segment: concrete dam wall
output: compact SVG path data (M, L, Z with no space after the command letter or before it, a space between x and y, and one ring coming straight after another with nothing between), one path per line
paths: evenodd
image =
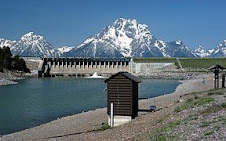
M162 71L171 71L176 69L176 67L174 63L132 63L132 73L136 74L143 73L159 72Z
M39 77L45 76L44 77L66 76L74 76L79 77L90 76L95 72L102 76L110 76L120 71L124 71L131 72L130 66L130 58L42 58L43 62L42 67L39 71Z
M36 74L38 73L39 72L37 71L41 69L43 65L43 61L42 58L38 57L22 57L24 60L26 64L26 66L30 69L31 73Z
M68 76L83 77L90 76L96 72L99 75L108 77L120 71L124 71L132 73L137 76L147 76L152 75L155 73L170 71L174 71L177 68L174 63L141 63L133 62L133 58L43 58L41 59L29 58L30 64L33 64L33 68L38 68L38 76L41 77L49 77Z

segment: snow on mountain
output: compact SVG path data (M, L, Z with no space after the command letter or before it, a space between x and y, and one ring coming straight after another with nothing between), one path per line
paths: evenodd
M91 57L127 57L134 56L135 53L136 55L137 56L143 56L138 54L145 54L150 53L150 51L149 44L153 42L153 34L148 30L148 26L143 24L138 24L136 20L132 19L127 19L119 18L114 22L112 26L109 26L105 28L102 32L95 35L94 36L87 39L81 44L79 45L75 48L70 51L70 52L66 54L70 56ZM137 44L142 45L138 48L134 48Z
M0 39L0 47L6 46L10 47L13 55L29 56L52 57L58 57L62 56L67 57L210 57L221 57L226 56L226 40L222 43L217 46L214 50L207 50L201 46L198 47L192 51L180 40L169 42L157 39L154 35L149 29L147 25L138 23L135 19L118 18L112 25L105 28L99 33L93 36L88 38L80 44L74 47L70 47L66 46L57 48L54 48L43 36L37 35L32 32L30 32L22 36L19 40L15 41L4 39Z
M55 49L55 51L57 55L54 56L62 56L63 54L68 52L74 48L74 46L69 46L71 47L66 46L62 46L64 47L59 47Z
M150 31L147 25L143 24L139 24L135 19L131 19L119 18L112 25L107 27L103 29L103 31L87 39L82 43L66 53L64 53L64 56L95 57L193 57L193 55L189 49L180 41L169 42L165 42L161 40L157 40L154 36Z
M68 52L74 48L72 45L72 47L64 46L62 47L56 48L59 52L63 54L63 53Z
M13 41L2 38L1 40L0 38L0 48L5 47L3 46L8 47L12 47L16 42L17 41Z
M189 48L185 45L184 44L181 40L174 41L170 42L166 42L158 40L156 41L161 43L160 48L160 49L162 52L165 58L166 57L194 57L194 56L191 52ZM159 47L159 44L158 45Z
M219 44L213 51L211 54L211 57L225 57L226 55L226 40L224 40L223 43Z
M204 46L200 46L196 47L193 51L192 49L192 52L196 57L209 57L211 54L211 52L203 47Z
M215 49L209 49L208 51L209 51L211 55L214 50Z
M12 41L4 39L0 39L0 47L6 46L10 47L11 51L13 55L27 56L31 56L48 57L53 57L57 54L59 54L55 48L42 36L34 34L34 32L29 32L21 37L18 41Z
M17 54L21 56L42 56L40 57L49 56L54 56L54 48L43 36L37 35L32 32L29 32L21 37L19 41L13 46L11 48L13 54Z

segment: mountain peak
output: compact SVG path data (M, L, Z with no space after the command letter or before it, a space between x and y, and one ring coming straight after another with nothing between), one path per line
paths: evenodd
M197 45L199 46L194 49L205 49L203 46L199 45Z
M175 57L173 56L180 57L188 57L193 56L187 46L183 45L182 41L180 40L168 43L161 40L157 40L151 32L146 24L138 23L136 19L117 18L111 26L107 26L103 31L87 39L81 44L76 47L64 55L67 56L90 57L165 57Z
M121 24L130 23L136 25L137 23L138 22L134 19L133 19L119 18L118 19L117 18L113 24L114 25Z
M116 19L112 26L109 27L112 27L118 30L130 31L134 30L132 31L139 31L137 30L141 31L141 30L143 31L150 32L147 25L138 23L136 19L130 19L122 18L118 18L120 19Z
M2 38L0 38L0 48L5 46L6 47L12 47L16 42L17 41L13 41Z
M178 45L182 45L184 43L180 40L178 40L174 42Z
M200 45L193 50L192 51L193 54L197 57L209 57L211 54L211 52L204 48L204 47Z
M214 50L211 55L211 57L221 57L226 56L226 40L224 40L223 43L218 44L216 48Z
M30 36L34 35L34 32L32 31L27 33L23 36Z
M40 35L37 35L33 32L29 32L27 33L21 37L21 38L22 41L26 40L30 41L35 40L40 40L44 39L44 37Z

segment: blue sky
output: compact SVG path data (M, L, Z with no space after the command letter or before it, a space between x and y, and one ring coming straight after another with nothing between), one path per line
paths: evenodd
M15 39L19 39L24 34L30 31L33 31L37 34L44 35L49 42L56 47L65 45L69 46L79 44L88 37L100 32L105 27L112 24L118 17L131 18L136 19L139 23L143 23L148 25L151 32L159 39L167 41L181 40L191 48L201 45L209 49L215 47L225 39L226 39L226 13L225 8L226 4L226 0L0 0L0 38Z

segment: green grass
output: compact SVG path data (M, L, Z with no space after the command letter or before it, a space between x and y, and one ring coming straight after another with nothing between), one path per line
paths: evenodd
M198 115L192 115L188 116L188 117L184 119L184 121L188 121L197 120L198 119Z
M206 94L210 95L224 95L224 92L220 91L211 91Z
M209 132L205 132L204 135L205 136L211 135L215 132L213 131L207 131Z
M98 131L102 131L112 128L106 123L102 123L101 127L96 130Z
M158 134L154 134L156 135L149 135L148 137L150 141L175 141L175 137L173 136Z
M226 67L226 58L179 58L181 64L183 68L195 68L199 69L202 68L206 69L214 65L218 64L224 67ZM177 58L133 58L134 62L139 63L174 63L177 67L178 65L176 59Z
M226 67L226 58L183 58L179 59L183 68L204 68L206 69L214 65L218 64L224 67Z
M174 112L180 112L186 109L197 106L201 106L211 102L214 101L214 98L207 97L203 97L198 99L193 99L191 98L189 99L184 103L174 108Z
M219 131L220 127L216 125L215 124L214 129L215 131Z
M211 125L213 123L211 122L202 122L200 126L201 127L207 127Z
M218 118L218 121L222 122L223 126L224 125L226 124L226 117L222 117Z
M200 111L201 114L210 115L208 114L215 113L221 110L223 108L219 105L215 105L217 104L209 106L207 108L202 111Z
M180 125L181 122L179 121L175 121L177 122L171 122L157 129L161 132L166 132L171 131L176 128L176 126Z
M183 104L175 107L174 110L174 112L180 112L184 110L189 108L190 106L190 104L186 102L186 103Z
M215 100L213 99L215 98L208 97L205 97L198 99L194 101L193 102L192 104L194 105L201 106L209 103Z
M137 63L177 63L176 58L134 58L133 61Z
M175 121L177 122L171 122L160 127L155 129L154 131L150 132L149 132L148 136L149 140L154 141L172 141L176 139L176 136L169 135L171 134L168 132L172 132L178 125L180 125L181 122L179 121Z

